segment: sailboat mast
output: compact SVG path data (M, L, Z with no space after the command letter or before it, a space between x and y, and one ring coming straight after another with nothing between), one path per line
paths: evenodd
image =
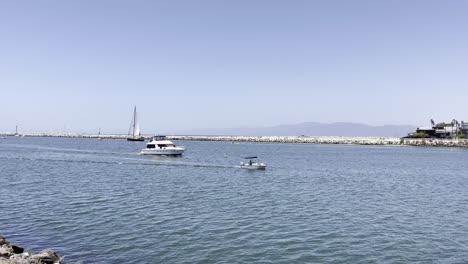
M136 119L136 105L134 108L133 123L132 125L133 127L132 135L135 136L135 128L137 120Z

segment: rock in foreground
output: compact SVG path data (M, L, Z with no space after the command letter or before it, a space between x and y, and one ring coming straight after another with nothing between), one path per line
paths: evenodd
M37 254L33 254L29 251L25 251L24 248L14 245L9 242L4 238L0 236L0 264L60 264L61 262L59 256L52 250L46 249Z

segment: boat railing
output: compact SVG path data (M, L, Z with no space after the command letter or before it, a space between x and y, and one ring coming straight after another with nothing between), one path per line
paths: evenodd
M166 136L153 136L152 140L158 141L162 140L165 140L166 138Z

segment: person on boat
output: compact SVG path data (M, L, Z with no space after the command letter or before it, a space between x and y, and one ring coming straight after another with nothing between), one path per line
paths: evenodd
M249 165L252 166L252 160L249 160Z

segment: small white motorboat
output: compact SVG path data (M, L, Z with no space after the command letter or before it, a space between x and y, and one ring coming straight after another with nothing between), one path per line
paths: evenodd
M165 139L165 136L155 136L148 144L147 142L146 148L142 149L140 153L140 154L147 155L156 155L177 156L181 156L185 150L185 148L183 147L177 146L171 141Z
M257 160L257 156L252 156L250 157L245 157L245 159L249 161L245 162L240 162L240 167L244 169L259 170L265 170L268 164L255 161L256 158Z

